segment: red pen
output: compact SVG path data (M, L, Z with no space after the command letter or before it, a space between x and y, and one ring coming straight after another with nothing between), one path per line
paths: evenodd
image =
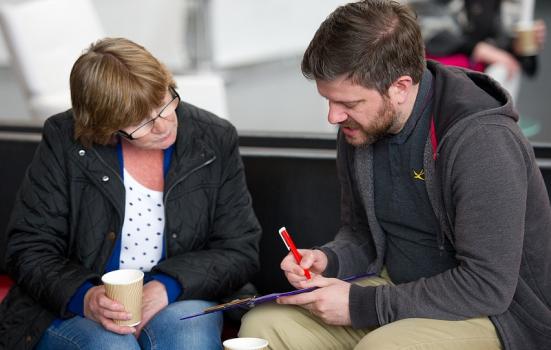
M300 264L302 257L298 251L290 235L287 231L285 227L283 227L279 229L279 234L288 250L290 250L298 264ZM307 279L311 279L310 271L308 269L304 269L304 273Z

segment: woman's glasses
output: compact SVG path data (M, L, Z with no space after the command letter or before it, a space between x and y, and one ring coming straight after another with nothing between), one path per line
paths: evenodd
M171 87L170 86L169 90L173 99L169 102L162 108L157 116L148 120L130 132L127 132L123 130L118 130L118 133L122 136L130 140L135 140L145 136L150 133L154 125L155 121L159 118L169 121L174 121L174 113L180 102L180 97L176 90Z

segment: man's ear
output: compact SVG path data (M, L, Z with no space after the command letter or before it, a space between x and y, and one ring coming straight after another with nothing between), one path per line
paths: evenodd
M390 100L399 105L404 103L408 101L408 97L413 91L412 87L413 83L411 76L404 75L395 80L389 88L388 91Z

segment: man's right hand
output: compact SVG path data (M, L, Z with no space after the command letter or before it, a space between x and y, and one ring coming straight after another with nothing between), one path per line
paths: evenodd
M303 288L303 283L307 280L304 274L304 269L309 269L313 278L316 275L320 275L326 269L328 261L327 256L320 250L299 249L299 251L302 256L300 266L296 261L292 253L289 253L282 261L280 266L284 272L287 279L291 285L296 288Z
M105 293L105 289L103 285L99 286L96 286L89 289L84 298L84 314L86 318L93 320L101 324L106 329L112 332L120 334L132 334L137 330L133 327L117 325L113 320L127 320L131 318L130 313L126 312L123 305L107 297Z

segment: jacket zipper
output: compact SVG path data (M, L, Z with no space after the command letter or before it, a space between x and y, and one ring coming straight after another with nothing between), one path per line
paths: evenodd
M96 149L92 148L92 150L103 165L113 173L123 185L124 187L124 182L122 178L119 173L106 163L99 153L98 153ZM115 239L110 249L109 253L108 258L103 265L102 270L105 271L105 269L112 255L114 247L116 246L115 241L118 239L119 233L122 229L122 227L117 227L113 230L115 234ZM119 222L121 221L123 220L119 220ZM119 217L120 218L120 214Z
M436 148L435 153L436 159L434 159L435 164L439 157L440 150L445 142L455 130L467 120L470 120L478 117L482 114L483 115L484 113L476 113L463 119L452 126L439 141ZM446 237L442 229L437 236L437 242L440 255L442 257L444 249L444 244ZM447 210L443 210L446 217L447 226L452 230L449 234L453 234L453 230L450 217ZM436 163L435 166L436 169Z
M193 173L210 164L216 160L216 156L214 156L207 160L196 167L192 169L187 173L185 174L172 185L167 191L164 198L163 203L165 210L165 218L166 216L166 204L168 196L174 187L183 181ZM95 154L102 164L112 172L119 180L123 185L124 182L120 174L107 164L96 150L92 149ZM166 248L168 246L167 237L166 233L164 236L164 243ZM110 250L109 255L110 256L112 255L115 244L113 244ZM121 230L117 227L116 231L116 235L115 239L118 239L118 232ZM105 269L106 265L109 261L106 261L103 267ZM168 247L166 253L168 258Z
M166 205L168 197L173 188L177 185L182 182L195 172L207 166L216 160L216 156L212 157L189 171L176 181L172 185L165 193L163 203L165 211L165 218L167 218L166 211ZM166 249L165 251L166 255L165 258L168 258L169 253L168 250L168 241L167 234L166 230L168 225L166 225L165 228L164 241L164 245ZM165 222L169 222L166 219Z

